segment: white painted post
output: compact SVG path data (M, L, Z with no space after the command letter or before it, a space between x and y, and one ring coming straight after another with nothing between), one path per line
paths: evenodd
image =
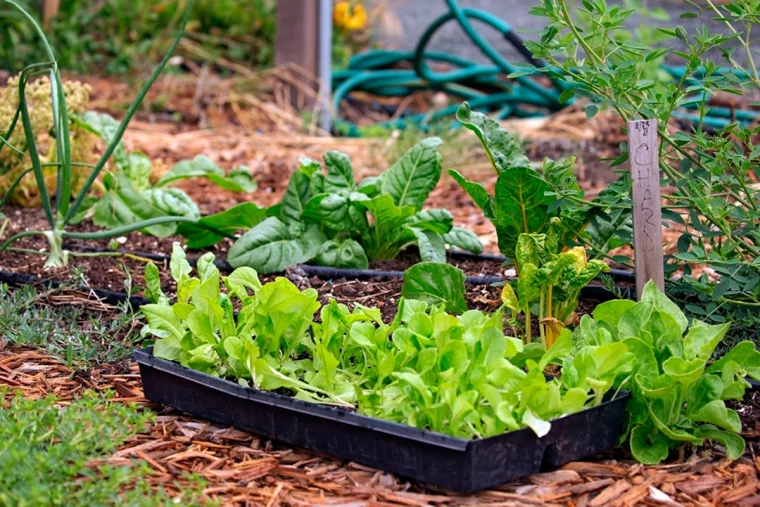
M660 289L664 291L664 266L662 232L660 189L660 173L658 159L659 143L656 120L638 120L628 122L629 154L633 184L632 193L633 197L634 257L635 261L637 294L640 299L644 286L649 280L653 280Z

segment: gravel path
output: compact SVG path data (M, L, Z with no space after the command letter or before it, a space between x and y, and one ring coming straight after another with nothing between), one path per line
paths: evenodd
M382 40L388 47L409 50L414 48L419 38L430 22L448 10L445 0L391 0L403 28L403 40ZM544 19L528 14L532 7L538 4L538 0L460 0L460 6L475 8L490 12L506 21L524 38L537 39L536 33L544 27ZM486 61L479 51L462 32L456 22L450 22L447 26L443 27L432 40L429 49L453 53L481 63ZM712 33L724 32L727 28L722 23L712 21L706 13L697 19L680 19L679 14L692 8L680 1L650 1L650 5L658 4L670 14L670 21L663 24L672 26L681 25L691 34L705 22ZM496 31L482 24L481 34L499 51L513 61L521 61L521 57ZM735 56L740 61L747 60L743 51L736 51ZM632 25L639 24L638 16L633 16ZM720 59L720 53L716 52L713 58ZM756 45L756 51L760 50L760 39ZM479 22L473 21L477 26Z

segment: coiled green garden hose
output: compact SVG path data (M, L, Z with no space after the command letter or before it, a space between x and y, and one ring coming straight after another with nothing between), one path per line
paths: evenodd
M503 76L517 72L519 68L507 60L474 29L469 19L482 22L500 32L532 66L543 67L547 63L535 59L524 45L522 40L505 21L486 11L460 7L457 0L445 0L449 10L434 20L423 33L413 51L374 50L357 55L350 60L348 68L333 73L333 110L338 112L340 103L351 93L357 91L379 96L405 96L420 90L439 90L468 101L473 109L491 111L499 120L511 117L533 117L559 111L573 101L560 103L560 93L571 85L560 80L550 79L551 86L545 86L526 76L506 80ZM428 44L438 29L455 20L470 40L492 63L488 65L480 65L450 54L426 50ZM712 107L702 123L713 128L721 128L735 120L747 124L760 119L760 112ZM412 124L423 128L432 121L454 116L458 104L428 113L407 115L402 118L378 123L379 127L403 129ZM350 136L360 136L361 130L354 124L336 117L334 124L338 133ZM688 121L699 122L699 115L680 110L673 116ZM686 71L684 67L665 67L665 71L678 80ZM445 72L434 72L429 65L431 61L449 65L453 69ZM409 69L396 68L400 64L413 67ZM696 109L699 100L695 101L689 108Z

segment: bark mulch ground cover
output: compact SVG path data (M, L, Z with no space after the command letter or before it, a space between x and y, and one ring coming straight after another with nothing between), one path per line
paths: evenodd
M760 397L753 395L739 413L751 415L744 420L749 451L739 461L726 461L718 448L681 456L679 460L659 466L643 466L627 460L620 453L569 464L556 471L536 474L519 482L469 496L464 496L411 483L378 470L289 447L231 428L224 428L150 403L143 395L137 365L130 361L102 365L86 371L72 371L55 358L34 350L8 346L0 351L0 386L8 387L7 396L16 391L33 398L54 395L63 406L87 390L114 390L116 402L140 404L157 412L156 420L146 432L134 438L107 459L110 463L128 465L134 460L145 460L153 472L144 478L155 489L162 487L171 493L178 493L188 473L196 473L207 481L203 496L224 505L376 505L559 505L563 506L686 505L760 505L760 460L755 457L758 447L757 414L760 410Z

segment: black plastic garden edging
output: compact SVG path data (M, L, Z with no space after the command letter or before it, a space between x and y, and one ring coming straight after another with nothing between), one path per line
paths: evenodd
M552 430L540 439L528 428L484 439L466 440L369 417L335 407L308 402L270 392L257 390L186 368L178 364L156 358L150 348L134 351L133 357L138 362L145 396L150 400L222 424L294 445L388 471L421 482L463 492L473 492L498 485L615 447L622 432L626 405L630 395L625 391L596 407L552 421Z

